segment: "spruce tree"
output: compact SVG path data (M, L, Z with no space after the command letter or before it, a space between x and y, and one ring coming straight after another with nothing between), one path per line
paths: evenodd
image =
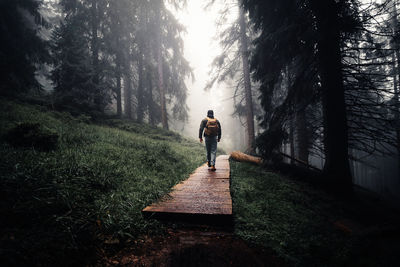
M38 34L41 28L46 25L46 21L40 16L39 9L43 1L33 0L2 0L0 3L0 28L1 32L0 43L0 95L6 95L13 96L30 91L32 89L40 90L41 88L35 77L38 65L49 61L48 49L47 42L40 38Z
M52 79L55 86L54 90L56 106L67 109L76 114L83 113L92 113L95 109L96 86L93 82L93 71L89 49L85 35L85 30L79 18L75 16L71 16L66 18L64 22L54 31L52 40L54 44L52 50L54 62L54 68L52 72Z

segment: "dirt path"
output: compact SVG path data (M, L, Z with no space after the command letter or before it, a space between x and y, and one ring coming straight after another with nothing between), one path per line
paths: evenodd
M117 266L203 266L285 266L284 262L280 259L271 251L264 248L251 245L236 237L233 233L224 231L220 229L213 229L204 227L192 228L173 230L169 230L167 234L163 236L153 237L146 237L140 241L136 241L131 247L122 250L113 256L103 257L103 261L98 265Z

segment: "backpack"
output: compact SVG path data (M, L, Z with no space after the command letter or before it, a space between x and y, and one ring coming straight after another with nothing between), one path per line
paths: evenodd
M218 135L219 127L217 121L217 119L212 119L207 117L207 123L205 129L205 134L208 136L216 136Z

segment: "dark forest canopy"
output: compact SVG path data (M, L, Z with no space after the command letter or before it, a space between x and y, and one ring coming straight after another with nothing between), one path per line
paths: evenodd
M254 41L255 47L252 56L251 63L254 79L261 83L261 99L265 114L261 121L266 130L258 139L260 151L268 158L272 152L277 150L286 137L296 149L301 160L307 162L309 154L322 152L325 162L324 171L332 179L346 187L350 187L352 179L349 166L349 158L353 159L358 156L351 153L352 149L369 153L381 153L394 155L399 153L399 122L398 67L399 63L398 42L399 29L396 1L385 1L381 4L376 3L364 4L358 1L317 1L309 0L287 1L272 1L244 0L244 5L259 35Z
M42 64L50 60L49 56L48 43L38 36L38 31L40 27L45 27L46 25L40 18L39 10L41 3L40 1L32 0L17 1L11 0L2 0L0 3L0 27L1 31L0 48L0 91L2 95L14 95L24 93L30 89L39 91L40 85L35 78L35 72L37 69L37 65Z
M362 160L359 155L380 154L398 157L400 140L399 121L399 71L400 67L398 1L387 0L380 3L351 0L334 1L302 0L245 0L232 2L241 10L237 22L221 36L221 44L237 49L234 60L227 60L228 48L214 62L220 72L210 78L211 82L231 76L242 92L243 98L236 106L236 113L247 118L249 151L254 152L254 123L258 118L264 131L257 138L257 151L268 159L274 158L284 142L291 145L291 155L308 164L311 154L323 158L325 175L341 187L350 188L353 181L348 160ZM167 7L182 8L184 2L155 0L132 1L128 0L71 0L49 1L27 0L22 1L2 0L0 4L1 40L0 45L1 95L11 97L35 93L40 95L41 86L37 78L44 66L50 70L45 74L55 87L52 92L42 92L56 109L67 110L76 115L85 113L95 117L113 111L117 116L168 128L170 119L186 121L188 117L186 78L193 76L189 63L183 56L183 41L181 36L186 30ZM263 111L253 112L254 89L259 91ZM50 19L43 11L44 7L58 15L60 19ZM51 32L51 37L42 35L45 30Z

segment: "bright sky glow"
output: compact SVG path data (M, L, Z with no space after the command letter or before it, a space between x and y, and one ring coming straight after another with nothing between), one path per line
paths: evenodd
M186 27L187 33L183 35L184 45L184 50L185 58L189 61L195 76L195 81L188 79L186 82L189 92L187 103L190 109L190 116L188 124L184 131L190 136L197 138L200 122L206 115L207 110L213 109L217 118L221 121L228 120L230 111L224 113L224 108L221 99L223 99L223 90L214 88L207 92L203 90L209 78L208 73L210 69L211 62L220 52L218 41L215 39L217 32L215 23L218 18L220 9L217 1L212 8L204 9L206 1L188 0L187 7L179 11L175 11L171 9L174 13L179 21Z

